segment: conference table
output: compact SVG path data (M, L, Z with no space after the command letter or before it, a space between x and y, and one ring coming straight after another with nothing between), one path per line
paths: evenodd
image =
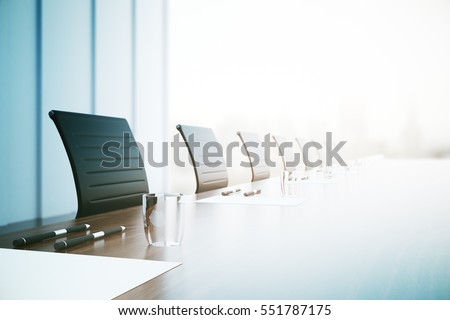
M179 266L118 296L117 299L450 299L450 160L380 160L339 170L333 179L312 179L299 182L298 197L306 200L295 206L289 205L202 203L198 200L220 195L221 191L239 188L243 191L261 189L261 194L256 197L279 199L281 195L279 176L264 180L191 196L190 209L186 213L183 244L178 247L153 247L148 245L144 233L141 206L34 228L1 236L0 248L12 248L12 240L28 233L39 233L82 223L90 224L92 230L101 230L120 225L126 226L125 232L68 249L67 253L88 255L183 262ZM28 246L24 250L53 251L54 238Z

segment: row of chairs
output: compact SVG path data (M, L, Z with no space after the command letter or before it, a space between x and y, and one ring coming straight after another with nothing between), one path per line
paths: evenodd
M78 207L77 218L134 206L141 204L141 195L149 192L148 183L142 159L131 129L126 119L120 118L60 111L50 111L49 115L55 124L65 147L71 166L77 192ZM218 142L212 129L185 125L177 125L177 129L186 143L192 163L197 163L194 167L197 185L196 194L228 186L228 176L223 155L217 155L213 160L209 154L209 161L216 162L220 165L213 167L205 163L204 144L211 142ZM264 161L254 162L250 154L257 155L260 159L264 159L263 149L258 134L238 131L239 136L249 157L252 174L252 181L262 180L270 177L270 169ZM288 142L285 138L276 135L274 139L279 149L285 170L296 170L288 165L294 158L293 148L279 148L282 144ZM191 135L196 146L188 143ZM126 143L122 140L125 134L127 138ZM302 142L298 141L300 148Z
M177 125L177 130L179 131L188 147L190 158L196 165L194 167L197 184L196 193L199 193L225 187L228 185L228 176L223 156L218 156L211 158L211 156L203 153L208 148L203 148L204 144L212 142L219 144L212 129L210 128L197 127L184 125ZM264 150L259 135L254 133L238 131L237 134L241 141L248 156L252 174L252 182L268 178L270 177L270 168L264 160ZM287 171L297 171L298 165L291 164L300 163L300 159L296 159L296 155L292 146L292 142L287 140L284 136L272 136L275 142L282 160L283 169ZM321 158L320 153L313 153L308 156L312 163ZM203 160L208 156L208 161L213 162L217 161L221 165L212 167ZM192 135L197 146L190 145L188 137ZM296 142L301 150L304 142L296 138ZM304 167L305 170L312 169ZM285 147L290 145L292 147ZM259 160L253 161L257 158Z

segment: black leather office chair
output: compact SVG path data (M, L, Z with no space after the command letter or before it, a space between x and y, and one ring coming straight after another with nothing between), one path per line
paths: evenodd
M263 150L259 136L257 134L253 133L238 131L237 134L240 138L244 146L246 152L249 158L249 162L252 170L252 182L255 181L266 179L270 177L270 169L267 165L265 161L264 150ZM259 159L255 159L256 156Z
M283 136L276 135L272 135L272 137L276 143L278 150L279 148L279 153L282 159L283 166L284 170L289 171L295 171L298 164L298 162L296 165L296 159L297 161L293 148L293 144L289 141Z
M205 148L205 144L209 143L214 144L217 146L219 145L212 129L208 128L183 125L179 125L175 126L183 138L188 148L189 154L193 164L197 182L196 193L200 193L228 186L228 176L224 159L223 158L223 153L215 156L209 156L207 160L204 152L216 153L217 149L215 148ZM191 145L190 141L199 145L197 146Z
M57 111L50 111L49 115L57 127L65 148L71 165L77 192L78 205L77 218L138 205L142 204L142 193L148 193L148 185L145 171L140 153L128 123L126 119L86 114Z

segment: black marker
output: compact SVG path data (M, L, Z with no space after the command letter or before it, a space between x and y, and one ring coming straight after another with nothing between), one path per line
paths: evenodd
M258 190L246 192L244 194L245 197L253 196L259 194L261 194L261 189L258 189Z
M242 190L240 189L236 189L235 191L231 190L222 192L221 194L224 196L228 196L234 193L238 193Z
M84 236L74 238L63 241L56 242L54 245L54 249L56 250L60 250L68 248L82 243L90 241L90 240L99 239L112 234L121 232L125 230L125 226L120 226L114 228L103 231L95 232L95 233Z
M74 232L84 231L89 229L91 225L87 224L83 224L81 225L75 226L64 229L56 230L54 231L41 234L33 235L17 239L13 241L14 248L15 247L20 247L25 245L34 243L47 239L54 237L63 235Z

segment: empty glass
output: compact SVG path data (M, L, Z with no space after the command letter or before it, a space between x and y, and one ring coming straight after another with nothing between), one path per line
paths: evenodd
M176 193L158 193L154 194L143 194L143 207L144 229L147 240L150 245L160 247L175 246L180 245L183 237L184 229L185 212L184 205L180 202L182 194Z
M293 196L298 195L299 191L299 179L298 174L294 171L282 171L281 174L281 187L282 195L285 196Z
M328 166L328 164L325 168L324 173L324 177L328 179L330 179L334 177L336 172L334 171L336 171L334 167L332 166Z

